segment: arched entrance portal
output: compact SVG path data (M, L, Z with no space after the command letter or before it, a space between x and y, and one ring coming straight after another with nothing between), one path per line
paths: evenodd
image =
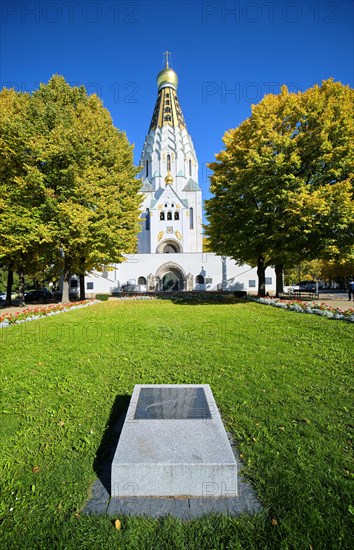
M165 262L157 271L155 276L157 281L159 281L158 286L160 291L170 292L179 291L183 291L185 287L185 280L186 276L184 271L179 265L174 262Z
M180 285L180 281L177 275L171 271L169 271L163 276L162 281L162 290L165 291L177 291L181 290Z

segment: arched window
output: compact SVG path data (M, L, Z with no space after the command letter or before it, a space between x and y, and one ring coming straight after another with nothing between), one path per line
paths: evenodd
M172 220L172 212L168 212L167 215L167 220Z
M175 220L179 220L179 212L175 212L174 214L174 218Z
M146 230L150 230L150 211L148 207L146 210L145 228Z
M164 212L160 212L160 220L163 220L161 221L165 220L165 213Z
M204 277L201 275L197 275L196 278L195 282L197 283L195 284L204 284Z
M169 154L167 156L167 171L170 172L171 170L171 158Z
M193 208L191 208L193 207L189 208L190 225L190 229L194 229L194 225L193 212Z
M138 279L138 285L146 285L146 278L142 276L141 275Z
M146 161L146 177L148 177L149 173L149 163L147 159Z
M177 253L177 249L175 245L171 244L168 244L164 247L163 252L164 253Z
M189 160L189 176L192 176L192 162L193 161Z

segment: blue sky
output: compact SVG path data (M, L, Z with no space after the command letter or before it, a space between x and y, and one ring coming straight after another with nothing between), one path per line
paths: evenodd
M150 122L157 94L155 79L162 66L162 52L167 49L172 52L172 65L179 77L178 97L195 146L200 166L200 181L204 198L208 197L208 172L206 165L222 147L222 136L227 129L236 127L249 116L252 103L258 103L267 92L278 92L283 82L292 90L303 90L330 77L353 86L353 4L350 0L328 1L297 0L209 1L195 0L169 1L59 0L15 1L3 0L1 4L1 33L0 84L4 86L32 91L42 82L47 82L53 73L62 74L71 84L85 84L89 93L97 92L111 113L115 125L126 132L130 142L135 144L135 159L137 164Z

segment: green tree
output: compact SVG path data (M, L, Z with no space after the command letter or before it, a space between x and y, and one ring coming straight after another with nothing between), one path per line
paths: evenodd
M112 262L121 262L124 254L135 250L141 199L139 193L140 183L135 177L139 169L134 167L132 149L125 135L114 127L109 113L96 95L88 97L83 87L71 88L62 77L54 76L47 85L43 85L32 95L33 119L40 137L37 152L40 169L48 195L48 214L56 255L55 262L62 264L66 291L62 300L67 300L68 285L72 272L84 275L86 271L101 268Z
M18 228L25 224L24 235L29 259L46 262L47 266L56 266L64 275L63 301L68 301L70 276L74 273L82 275L87 271L104 267L110 263L123 261L123 254L134 251L139 227L139 213L141 198L139 193L140 183L135 177L139 169L134 167L132 149L124 133L114 127L109 113L95 95L89 97L83 87L70 87L61 76L54 76L47 85L43 85L30 96L27 111L21 122L27 128L25 141L26 162L20 162L21 176L8 181L6 191L2 195L4 212L12 208L13 224ZM10 257L20 245L17 235L8 229L8 225L3 218L2 229L9 243L3 253ZM36 202L36 209L30 200L26 213L16 208L15 195L26 205L24 190L30 191ZM31 225L40 239L28 245Z
M49 240L49 232L42 220L42 212L44 196L41 176L38 172L32 153L33 145L28 115L30 100L30 95L4 89L0 93L0 108L2 115L0 119L0 264L8 269L7 302L11 304L11 293L13 278L13 271L17 271L19 275L19 292L20 304L24 303L24 273L32 272L38 259L38 252L44 242Z
M284 266L292 266L303 260L338 257L349 249L354 238L353 170L354 117L353 112L354 92L348 87L329 80L302 93L292 94L284 87L279 95L267 95L258 106L253 106L251 117L242 123L239 128L226 132L224 137L225 149L216 156L217 161L209 165L214 172L211 178L211 190L214 196L205 204L209 224L206 228L213 249L220 254L228 254L241 263L256 265L259 279L258 291L261 296L265 293L265 270L267 266L275 266L277 277L277 293L281 292Z

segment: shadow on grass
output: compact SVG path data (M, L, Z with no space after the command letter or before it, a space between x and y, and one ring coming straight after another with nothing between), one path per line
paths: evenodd
M100 445L97 451L94 463L94 470L103 485L110 495L111 491L111 466L127 412L131 396L129 395L117 395L113 404Z
M206 306L215 305L238 305L248 303L246 299L236 297L232 296L222 296L206 298L200 298L198 296L194 297L189 297L183 298L177 297L171 299L172 303L176 305L208 305Z

